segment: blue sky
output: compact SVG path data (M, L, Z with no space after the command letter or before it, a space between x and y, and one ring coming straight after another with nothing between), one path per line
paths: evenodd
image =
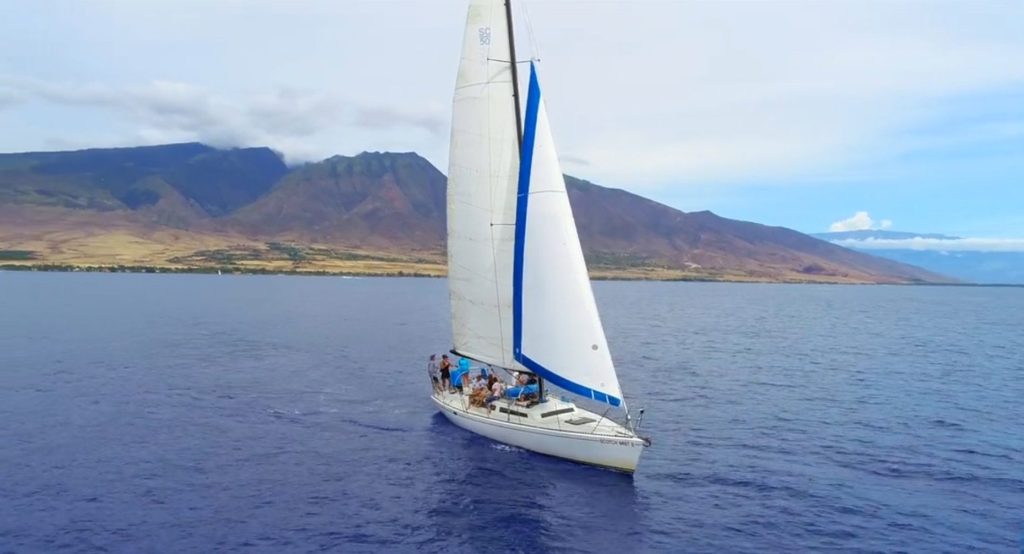
M565 171L604 185L627 189L688 211L710 209L724 216L818 232L846 219L846 226L872 226L973 237L1024 238L1024 1L771 1L741 2L534 0L519 11L521 54L537 57L554 132ZM449 109L466 4L457 0L308 2L215 0L106 2L0 2L0 152L201 141L221 146L269 145L296 162L369 150L417 151L445 170Z

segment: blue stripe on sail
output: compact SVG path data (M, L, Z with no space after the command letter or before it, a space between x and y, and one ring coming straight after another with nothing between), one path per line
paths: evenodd
M621 405L621 399L581 385L558 375L528 357L522 353L522 288L527 209L536 130L541 94L535 68L532 62L528 92L518 181L513 274L513 349L514 359L533 372L557 386L571 393L609 404L616 407Z
M522 338L522 294L523 262L525 242L527 207L537 120L540 102L540 90L534 65L531 61L531 68L528 92L518 181L513 274L513 358L520 361Z
M621 405L621 399L584 386L564 378L552 372L538 363L526 356L522 356L517 360L531 371L550 382L563 389L569 392L617 407Z

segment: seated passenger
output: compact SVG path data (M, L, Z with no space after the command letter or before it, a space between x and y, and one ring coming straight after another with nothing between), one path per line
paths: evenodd
M470 402L471 406L482 407L485 405L485 400L487 396L487 390L486 386L487 384L482 375L477 375L475 379L472 383L472 391L470 395Z
M508 398L513 399L521 399L526 396L531 394L535 395L538 391L538 385L525 385L523 386L517 386L507 389L505 393Z
M479 374L472 380L472 391L476 392L485 388L486 390L487 382L483 374Z
M489 389L490 391L490 395L486 397L484 401L487 406L489 411L494 409L493 402L499 400L504 396L506 388L505 384L492 375L489 381L490 385Z
M528 406L531 402L535 402L539 397L539 388L537 384L530 384L532 385L519 386L507 389L505 393L506 397L514 401L519 405Z

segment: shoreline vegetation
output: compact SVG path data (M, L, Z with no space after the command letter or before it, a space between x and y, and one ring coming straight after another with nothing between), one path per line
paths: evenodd
M33 250L0 250L0 270L76 272L236 274L404 277L445 277L447 273L444 252L432 252L404 255L277 242L226 245L167 256L147 255L123 261L111 261L124 256L101 256L94 252L84 256L68 256L60 260ZM590 262L590 276L596 280L638 280L661 281L796 283L859 283L853 280L836 279L821 275L809 275L804 278L783 277L769 275L755 276L743 274L695 269L686 270L656 265L649 260L624 256L612 257L604 256Z
M167 274L222 275L243 275L262 276L285 275L343 277L444 278L446 273L424 272L412 270L400 270L392 272L333 271L309 269L285 269L222 267L133 266L129 265L80 265L47 263L35 264L0 264L0 271L37 272L54 272ZM880 283L841 281L760 280L754 279L702 277L698 276L653 278L611 273L591 273L591 279L597 281L701 282L712 283L850 285L883 286L972 287L1024 288L1024 284L932 283L927 282L907 283Z
M219 249L199 250L187 255L174 256L166 260L140 263L116 263L100 260L85 262L48 260L33 250L0 250L0 271L82 272L101 273L141 273L332 276L363 277L414 277L443 278L448 273L440 253L431 253L420 256L402 256L270 242L260 246L251 244ZM738 275L733 274L682 270L645 265L617 267L593 264L590 273L593 280L807 284L884 284L845 279L830 279L821 275L808 278ZM1019 287L1023 285L909 282L900 284L934 286L980 286Z

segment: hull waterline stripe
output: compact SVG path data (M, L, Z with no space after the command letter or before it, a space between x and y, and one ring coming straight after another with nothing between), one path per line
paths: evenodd
M522 353L522 292L524 254L526 235L526 222L536 130L540 105L541 93L534 64L530 64L530 77L526 108L517 191L513 276L513 358L530 370L552 383L572 393L617 407L621 405L621 399L579 384L558 375Z

